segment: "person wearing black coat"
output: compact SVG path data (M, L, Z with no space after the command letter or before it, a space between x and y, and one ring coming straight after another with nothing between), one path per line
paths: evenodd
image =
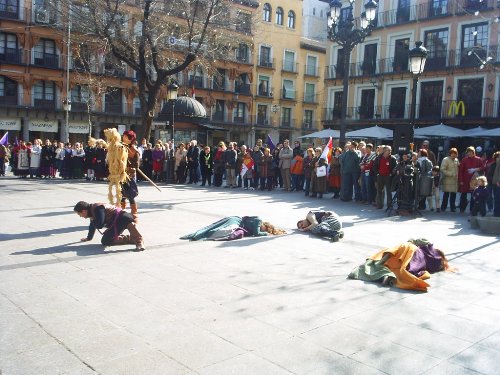
M225 163L226 173L226 187L230 187L233 188L237 187L236 174L236 170L237 152L234 148L234 144L230 142L227 149L224 153L223 158Z
M197 145L197 140L191 140L187 153L188 165L187 164L189 179L188 184L197 183L198 181L198 177L197 170L199 166L200 149Z
M199 157L199 162L201 174L202 181L201 186L205 186L207 182L210 187L212 184L212 175L214 163L213 156L209 146L205 146L203 150L201 150Z

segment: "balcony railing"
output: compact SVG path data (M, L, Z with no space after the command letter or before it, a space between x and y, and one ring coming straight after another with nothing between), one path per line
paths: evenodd
M420 3L407 7L395 8L378 13L377 27L384 27L393 26L412 22L429 20L435 18L467 14L472 14L476 11L494 10L497 5L497 0L449 0L441 5L437 2L431 1L424 3Z
M226 122L226 116L224 112L213 112L211 115L211 120L213 121Z
M10 95L6 95L0 96L0 105L3 107L9 107L22 106L23 104L23 94L21 93L16 93L18 94Z
M236 123L245 123L246 117L244 116L234 116L233 118L233 122Z
M122 103L110 103L106 102L105 105L105 111L106 113L121 114L123 113L123 110Z
M71 106L71 111L74 112L87 112L88 110L88 106L86 102L80 102L73 100L72 99ZM92 111L92 107L91 105L91 109Z
M282 69L282 73L283 72L297 73L299 64L297 63L285 61L283 61Z
M245 53L239 52L237 49L236 51L234 61L235 61L246 64L252 64L252 57L249 51Z
M296 96L296 92L295 90L283 89L282 88L280 98L286 100L295 100Z
M212 82L212 89L216 91L226 91L227 89L226 85L226 81L225 79L219 80L221 79L213 79Z
M274 59L266 58L262 56L259 56L258 61L258 67L274 69L275 65L275 63Z
M256 94L256 96L261 97L273 98L273 91L271 87L263 88L261 88L257 87Z
M50 54L34 51L33 52L33 65L48 68L59 68L60 66L60 62L59 60L60 56L56 54Z
M204 84L204 80L202 76L190 76L189 79L189 87L193 87L202 89L205 88Z
M307 76L315 77L319 77L319 68L314 65L305 65L305 69L304 74Z
M234 92L239 94L250 95L251 93L251 88L250 84L242 83L238 83L236 80L235 85Z
M318 122L319 121L312 120L308 120L304 119L302 122L302 129L307 130L314 130L319 129Z
M319 101L319 96L316 94L304 94L303 102L309 104L317 104Z
M263 115L257 115L256 118L255 124L257 125L264 126L268 126L270 125L270 121L268 117Z
M42 98L37 98L36 96L33 100L34 107L38 109L53 110L62 108L61 107L61 101L59 97L55 95L51 94L45 94Z
M291 119L281 118L280 121L280 127L287 128L294 128L295 126L295 119Z
M19 49L11 48L5 48L3 52L4 53L0 53L0 63L17 64L21 64L23 61L23 50Z

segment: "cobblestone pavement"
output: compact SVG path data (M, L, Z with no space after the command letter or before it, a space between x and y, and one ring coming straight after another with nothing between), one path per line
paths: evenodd
M22 180L11 177L1 179L0 228L0 368L1 375L101 375L235 374L239 375L406 374L500 374L500 238L487 236L469 228L466 215L428 212L417 218L387 217L383 211L369 206L330 199L330 194L321 200L283 191L263 192L193 186L163 186L161 192L141 183L139 201L140 227L146 239L147 251L140 253L132 252L130 246L102 249L97 235L92 242L77 242L86 235L87 222L71 212L77 200L106 201L106 184L55 180ZM414 293L346 279L346 275L375 251L415 237L426 237L444 249L458 273L433 274L428 293ZM229 215L258 215L290 233L280 237L248 238L231 242L187 242L178 237ZM336 244L295 231L295 224L310 208L333 209L344 217L345 238Z

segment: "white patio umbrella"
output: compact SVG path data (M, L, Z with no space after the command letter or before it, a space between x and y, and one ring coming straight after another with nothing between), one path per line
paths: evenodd
M346 133L346 137L351 138L375 138L382 139L393 138L393 130L381 127L377 126L357 130Z
M500 128L488 129L487 129L480 126L478 127L473 129L467 130L464 131L464 136L467 137L500 137Z
M335 138L339 138L341 133L337 130L331 129L323 129L323 130L309 134L302 136L298 137L299 139L306 138L328 138L330 137Z
M447 137L454 138L466 136L466 134L463 130L453 127L445 125L441 123L441 124L431 126L422 128L415 129L414 134L414 138L437 137Z

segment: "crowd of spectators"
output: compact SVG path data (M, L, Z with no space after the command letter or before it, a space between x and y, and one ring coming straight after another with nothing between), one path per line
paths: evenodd
M141 169L147 177L158 183L195 184L211 187L239 188L251 190L282 190L287 192L300 191L309 197L322 199L325 194L332 193L331 198L371 205L378 209L390 208L396 203L402 208L437 211L465 212L469 206L471 213L484 215L491 210L494 216L500 216L500 151L469 147L462 154L455 148L451 148L442 160L438 160L426 141L422 142L417 152L395 155L389 145L374 146L370 143L350 141L342 148L333 148L329 162L322 156L325 145L316 148L311 144L304 148L298 140L292 146L287 139L275 146L265 144L259 138L253 148L233 142L219 142L216 146L200 145L194 140L173 146L172 141L164 142L159 140L153 145L145 140L138 146L141 157ZM90 139L87 145L36 140L32 143L22 141L12 146L0 146L0 175L5 175L6 166L17 176L24 178L49 178L103 180L107 177L106 141ZM407 185L412 188L405 192Z

